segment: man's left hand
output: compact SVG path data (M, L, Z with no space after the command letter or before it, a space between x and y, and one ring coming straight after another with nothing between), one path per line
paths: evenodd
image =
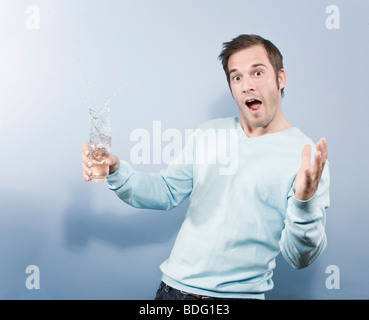
M304 201L308 200L313 197L317 190L321 177L328 155L328 149L327 144L325 138L321 138L317 144L317 150L314 157L314 161L310 164L311 154L311 146L307 145L303 148L302 155L302 165L297 175L294 183L295 197L299 200Z

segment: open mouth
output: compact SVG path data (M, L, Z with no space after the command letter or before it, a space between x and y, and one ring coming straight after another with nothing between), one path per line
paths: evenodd
M262 101L261 100L252 98L253 99L247 99L245 102L245 103L249 109L251 109L253 111L258 111L262 104Z

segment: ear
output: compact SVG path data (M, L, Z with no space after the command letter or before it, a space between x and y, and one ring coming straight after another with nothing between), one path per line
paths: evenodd
M278 79L279 88L281 91L284 87L285 89L286 83L286 73L284 69L281 69L279 72Z

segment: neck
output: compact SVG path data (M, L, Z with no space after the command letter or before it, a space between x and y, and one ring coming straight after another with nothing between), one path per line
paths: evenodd
M292 124L290 124L282 113L281 112L279 116L276 115L271 122L264 126L254 126L246 121L241 112L240 112L239 116L240 120L240 124L242 128L245 133L249 138L254 137L260 136L273 133L282 131L288 129L292 127Z

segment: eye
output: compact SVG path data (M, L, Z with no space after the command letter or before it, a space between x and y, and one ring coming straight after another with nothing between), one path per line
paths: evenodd
M263 73L263 72L259 70L260 71L256 71L254 74L255 77L260 77Z
M235 82L237 82L241 80L241 77L239 76L235 76L231 79Z

